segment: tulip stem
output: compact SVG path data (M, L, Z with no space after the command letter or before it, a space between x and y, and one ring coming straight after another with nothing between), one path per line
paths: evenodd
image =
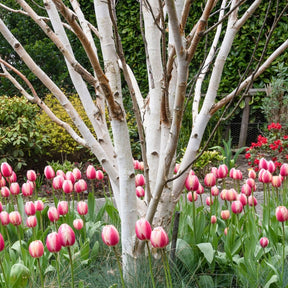
M68 250L70 262L71 270L72 285L72 288L74 288L74 278L73 263L72 259L71 250L69 246L67 248Z
M60 274L59 269L59 264L60 260L59 257L59 253L57 253L56 265L57 277L58 283L58 287L61 288Z
M164 249L161 249L161 253L163 264L165 275L167 287L171 287L172 288L172 281L170 271L168 260L165 252Z
M9 287L7 286L8 284L6 276L2 262L3 261L0 261L0 265L2 272L5 284L5 287Z
M284 222L282 222L282 235L283 233L282 238L283 251L282 256L282 281L283 283L284 272L285 256L285 229L284 225L285 226Z
M40 260L41 259L37 258L38 265L40 274L41 286L43 288L44 288L44 281L43 276L41 271L41 267Z
M116 257L119 270L121 281L122 287L125 288L125 284L122 271L121 265L120 261L119 256L115 247L114 245L113 248L113 249Z
M148 256L149 265L151 277L152 285L153 288L157 287L155 285L155 284L153 272L151 258L151 254L149 246L148 241L145 241L147 246Z

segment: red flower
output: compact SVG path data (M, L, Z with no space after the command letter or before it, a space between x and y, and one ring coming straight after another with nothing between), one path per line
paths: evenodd
M246 160L247 159L251 158L251 154L250 153L246 153L245 156Z

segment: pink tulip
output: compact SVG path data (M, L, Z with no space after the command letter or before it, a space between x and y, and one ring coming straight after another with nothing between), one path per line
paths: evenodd
M138 186L144 186L145 184L145 179L143 174L137 174L135 177L135 184L136 188Z
M19 182L14 182L10 184L10 191L12 195L18 195L20 192L20 187L18 183Z
M150 236L151 245L155 248L162 248L166 247L169 243L169 239L167 234L163 228L161 227L157 227L153 229Z
M260 241L259 242L262 248L263 248L267 247L269 243L269 239L266 237L261 237Z
M214 174L214 175L217 179L217 174L218 170L217 167L212 167L210 172L213 174Z
M246 183L242 185L241 189L241 193L247 196L247 197L251 195L252 191L251 186L248 184Z
M226 178L228 174L228 167L224 164L222 164L218 167L217 172L217 178L223 179L221 178Z
M12 170L12 175L8 178L7 179L9 183L12 183L17 181L17 176L15 172L13 171Z
M271 182L272 186L278 188L282 185L282 181L281 176L277 176L279 175L275 176L272 176L272 180ZM11 188L10 189L11 191Z
M72 182L73 186L76 180L75 176L74 176L73 172L69 171L66 173L66 180L70 180Z
M251 169L250 169L248 173L248 177L254 179L256 179L256 174L255 170Z
M174 173L177 174L177 172L178 172L180 167L180 163L176 163L174 169Z
M67 214L69 209L68 204L68 202L66 201L60 201L59 203L58 201L57 210L60 216L61 215L65 215Z
M223 189L220 193L220 197L222 200L226 200L226 194L228 190L227 189Z
M287 163L283 163L280 168L280 175L284 177L288 176L288 164Z
M101 170L97 170L96 173L96 179L99 180L103 180L104 178L104 174Z
M139 163L139 169L140 171L144 171L144 163L145 162L141 161Z
M67 194L71 193L73 190L73 184L71 180L64 180L62 187L64 193Z
M34 204L35 204L36 211L42 211L44 208L44 204L42 200L36 200Z
M189 191L187 195L187 198L189 202L193 202L197 201L198 197L198 194L194 191Z
M60 242L63 247L71 246L74 245L75 241L75 234L73 230L68 224L64 223L62 224L61 224L58 230L58 234L60 239Z
M1 200L0 203L0 214L3 210L3 208Z
M252 206L257 206L258 202L256 198L254 196L250 195L248 198L248 205L254 207Z
M45 167L44 170L44 174L47 179L51 179L55 177L55 172L51 166L49 165Z
M276 214L276 219L280 222L284 222L288 220L288 209L284 206L278 206L276 209L276 211L275 216Z
M241 170L237 169L234 169L232 176L232 179L237 180L242 180L243 176ZM231 171L233 169L232 167Z
M17 226L21 224L22 222L22 218L19 212L17 211L13 211L9 213L9 221L12 225Z
M137 160L133 160L133 165L135 170L139 170L139 161Z
M254 192L256 189L256 184L254 179L253 178L249 178L246 180L246 184L248 184L253 190Z
M229 201L230 202L235 201L237 199L237 195L238 195L235 189L231 188L232 189L227 190L225 194L225 200Z
M87 178L91 180L97 179L96 178L96 171L94 167L95 166L90 165L87 167L86 174Z
M76 219L73 221L73 225L76 230L81 230L82 229L84 224L82 219Z
M36 177L36 172L33 170L28 170L26 174L28 180L33 182L36 181L37 175Z
M208 196L205 201L206 201L206 205L209 206L213 205L213 199L209 197L211 196Z
M3 176L0 180L0 187L2 187L6 185L6 182Z
M0 214L1 225L2 224L4 226L8 225L10 222L9 217L9 213L5 211L2 211Z
M35 215L27 217L26 222L26 226L30 228L32 228L36 227L37 223L37 219Z
M241 201L237 200L235 201L233 201L231 205L231 209L234 214L240 214L243 210L243 206Z
M221 218L224 220L226 220L230 218L230 211L228 210L222 210L221 213Z
M136 189L136 196L139 198L143 198L145 195L145 191L143 187L141 186L137 186Z
M205 191L204 192L204 187L199 183L198 189L196 191L197 194L200 195L204 193Z
M271 160L269 162L268 160L267 166L268 164L267 170L272 174L276 171L276 167L274 162Z
M228 232L228 228L227 226L224 230L224 235L227 236Z
M271 183L272 179L272 174L267 170L260 170L263 171L261 177L261 181L259 178L259 181L263 182L265 184ZM260 176L260 173L259 174Z
M55 209L57 208L53 206L49 208L47 213L48 217L51 222L55 222L59 220L59 214L57 209Z
M6 186L2 187L1 188L1 196L4 197L5 197L5 198L10 196L10 191L8 187Z
M260 171L262 169L267 170L268 168L268 163L266 159L265 158L261 158L259 161L259 162L258 166Z
M197 176L195 175L193 175L189 173L187 177L186 178L185 182L185 186L188 191L197 191L197 190L199 187L199 180Z
M42 256L43 256L44 252L44 247L42 241L38 240L34 240L36 241L32 241L29 246L29 251L30 255L34 258L38 258Z
M86 191L87 189L87 184L85 180L81 179L79 179L74 185L74 190L76 193L80 193Z
M36 211L36 209L34 203L31 201L29 201L25 203L25 207L24 207L26 215L31 216L31 215L35 215Z
M211 195L215 197L219 195L219 190L217 186L216 185L212 187L211 188Z
M21 188L23 196L31 196L33 193L33 188L30 183L26 182L27 183L23 183Z
M13 171L11 166L6 162L3 162L1 165L1 172L4 177L6 177L6 178L11 176Z
M204 183L207 187L211 187L215 185L216 183L216 178L214 174L213 173L209 173L205 175L204 179Z
M233 167L232 167L229 173L229 177L233 179L234 179L233 176L235 170L237 170Z
M66 175L64 171L60 169L56 171L56 176L61 176L65 179L64 180L66 179Z
M59 175L57 175L57 176L53 178L52 185L55 190L59 190L62 189L63 184L64 180L65 180L63 176Z
M111 225L107 225L103 227L101 235L103 242L108 246L116 246L119 242L119 234L115 226Z
M215 224L217 221L217 217L214 215L212 215L211 218L211 224Z
M0 251L3 251L5 247L5 242L3 237L1 233L0 234Z
M139 240L149 240L151 235L152 230L151 227L150 223L144 218L140 218L142 219L137 220L135 224L135 231L136 235Z
M78 180L82 178L82 176L81 172L78 168L74 168L72 172L73 173L76 180Z
M86 215L88 212L88 206L86 202L84 201L79 201L77 204L77 211L79 215Z
M60 240L60 238L57 232L52 232L48 234L46 240L46 246L49 252L54 253L56 253L60 251L62 247Z
M243 206L246 206L248 201L247 198L248 197L244 194L238 194L237 199L238 200L242 203Z

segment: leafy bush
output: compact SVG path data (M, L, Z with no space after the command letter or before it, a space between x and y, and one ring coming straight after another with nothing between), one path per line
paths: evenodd
M59 126L50 119L46 113L43 112L39 113L37 123L40 133L46 133L49 140L48 144L45 148L49 149L49 156L57 156L61 155L65 159L68 155L71 156L81 152L86 152L88 156L88 150L80 145L67 133L65 129ZM58 101L52 94L48 94L45 98L45 102L48 107L53 111L55 115L63 121L68 123L77 133L78 131L71 119L65 110ZM79 98L76 94L74 94L69 96L69 99L74 107L76 108L80 116L91 130L92 132L92 125L91 125Z
M0 152L1 158L0 162L9 161L14 166L16 171L19 171L23 166L27 165L27 162L32 160L36 162L40 155L44 153L43 146L48 147L49 143L44 133L38 130L39 128L44 129L40 124L36 125L37 114L39 110L37 106L30 103L25 99L17 97L0 96L0 108L1 106L0 115Z

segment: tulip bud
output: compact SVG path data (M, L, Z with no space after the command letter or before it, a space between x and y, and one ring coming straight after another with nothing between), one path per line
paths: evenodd
M220 193L220 198L225 201L226 199L226 194L228 190L227 189L223 189Z
M185 182L185 186L188 191L197 191L197 190L199 187L199 181L197 176L195 175L188 174L188 176L186 178Z
M211 218L211 224L215 224L217 221L217 217L214 215L212 215Z
M20 192L20 187L18 183L19 182L14 182L10 184L10 191L12 195L18 195Z
M3 237L1 233L0 234L0 252L4 250L5 246L4 238Z
M211 196L208 196L205 201L206 201L206 205L209 206L213 205L213 199L209 197Z
M86 191L87 189L87 184L85 180L81 179L79 179L74 185L74 190L76 193L80 193Z
M1 165L1 172L4 177L6 177L6 178L11 176L13 171L11 166L6 162L3 162Z
M101 170L97 170L96 173L96 179L99 180L103 180L104 179L104 175L102 171Z
M15 172L13 171L12 170L12 175L8 178L7 179L9 183L12 183L17 181L17 176Z
M84 224L82 219L76 219L73 221L73 225L76 230L81 230L82 229Z
M199 183L198 189L196 191L197 194L200 195L204 193L204 187Z
M140 162L139 163L139 169L140 171L144 171L144 162L142 161ZM103 171L105 172L104 169Z
M276 167L274 162L271 160L267 162L267 167L268 165L267 170L272 174L276 171Z
M238 214L241 213L243 209L243 205L242 205L241 201L237 200L235 201L233 201L231 205L231 209L234 214Z
M272 180L271 182L272 186L278 188L282 185L282 181L281 176L272 176ZM11 187L10 190L11 192Z
M219 195L219 190L217 186L216 185L212 187L211 188L211 195L215 197Z
M36 211L36 209L34 203L31 201L29 201L25 203L25 207L24 207L26 215L31 216L31 215L35 215Z
M288 176L288 164L287 163L283 163L280 168L280 175L284 177Z
M262 169L267 170L268 168L268 163L266 159L265 158L261 158L259 161L259 162L258 166L260 171Z
M71 193L73 190L73 184L71 180L64 180L62 187L64 193L67 194Z
M36 172L33 170L28 170L26 174L28 180L33 182L36 181L37 175L36 177Z
M0 177L0 187L2 187L6 185L6 182L3 176L1 179Z
M221 178L226 178L228 174L228 168L225 164L221 164L218 168L217 173L217 178L223 179Z
M150 236L151 245L155 248L162 248L166 247L169 243L169 239L167 234L163 228L161 227L157 227L153 229Z
M79 201L77 205L77 211L79 215L86 215L88 212L88 207L87 203L83 201Z
M145 184L145 179L143 174L137 174L135 177L135 184L136 188L138 186L144 186Z
M139 170L139 161L137 160L133 160L133 166L135 170Z
M27 217L26 222L26 226L30 228L32 228L36 227L37 223L37 219L35 215Z
M141 186L137 186L136 189L136 196L139 198L143 198L145 195L145 191L143 187Z
M64 180L66 179L66 175L64 171L60 169L56 171L56 176L62 176Z
M251 206L257 206L258 203L256 198L254 196L250 195L248 198L248 205Z
M221 218L224 220L226 220L230 218L230 211L228 210L222 210L221 213Z
M212 167L210 172L216 177L217 180L217 174L218 170L217 167Z
M17 211L13 211L9 213L9 221L12 225L17 226L21 224L22 223L22 219L20 213Z
M224 230L224 235L227 236L228 232L228 228L227 226Z
M235 169L233 170L232 179L237 180L242 180L243 176L241 170L237 169Z
M71 171L68 171L66 174L66 180L70 180L74 186L74 184L76 179L74 175Z
M81 172L78 168L74 168L72 172L73 173L76 180L82 179L81 178L82 176Z
M246 183L242 185L241 189L241 193L247 196L247 197L250 196L252 191L250 190L252 190L250 185Z
M58 201L57 210L60 216L61 215L65 215L67 214L69 209L68 204L68 202L66 201L60 201L59 203Z
M6 186L2 187L1 188L1 196L6 198L10 196L10 191L8 187Z
M42 211L44 208L44 202L43 204L42 200L36 200L34 204L35 204L36 211Z
M87 178L91 180L97 179L96 178L96 171L93 165L89 165L87 168L86 173Z
M276 219L280 222L284 222L288 220L288 209L284 206L278 206L276 209L276 211L275 216L276 214Z
M140 218L142 219L137 220L135 224L135 231L136 235L139 240L149 240L151 235L152 230L151 227L150 223L144 218Z
M232 189L227 190L225 194L225 200L230 201L228 202L235 201L237 199L237 195L238 195L235 189L231 188Z
M177 172L178 172L180 167L180 163L176 163L174 169L174 173L177 174Z
M5 211L2 211L0 214L1 225L2 224L4 226L8 225L10 222L9 217L9 213Z
M27 183L23 183L21 188L23 196L31 196L33 193L33 188L30 183L26 182Z
M71 246L74 245L75 241L75 234L73 230L68 224L64 223L62 224L61 224L58 230L58 234L60 239L60 242L63 247Z
M45 167L44 170L44 174L47 179L51 179L55 177L55 172L51 166L49 165Z
M204 183L207 187L211 187L215 185L216 183L216 178L214 174L213 173L209 173L205 175L204 179Z
M246 206L248 201L247 198L248 197L244 194L238 194L237 196L237 200L238 200L243 204L241 205Z
M103 227L101 235L103 242L108 246L116 246L119 242L119 234L115 226L111 225L107 225Z
M39 258L39 257L43 256L44 252L44 248L43 243L39 240L34 240L36 241L32 241L29 246L29 251L30 255L34 258Z
M57 232L52 232L47 235L46 242L46 246L49 252L54 253L56 253L60 251L62 247L61 245L60 238Z
M48 217L51 222L55 222L59 220L59 214L57 209L55 209L57 208L53 206L49 208L47 213L48 215Z
M248 173L248 177L254 179L256 179L256 172L252 169L250 169Z
M254 192L256 190L256 186L255 181L253 178L249 178L246 180L246 184L248 184L253 190ZM248 196L250 196L249 194Z
M189 191L187 195L187 198L189 202L193 202L197 201L198 197L198 194L194 191Z
M266 237L262 237L259 242L262 248L264 248L268 246L269 242L268 238Z
M0 203L0 212L2 212L3 208L1 200Z

